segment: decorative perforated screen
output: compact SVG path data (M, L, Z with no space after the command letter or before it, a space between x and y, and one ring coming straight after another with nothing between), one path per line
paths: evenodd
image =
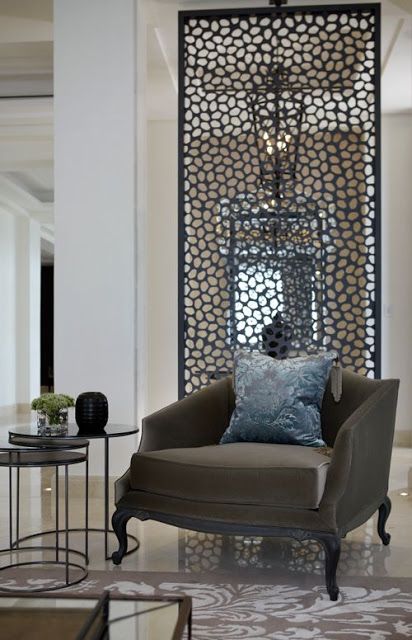
M295 8L180 12L179 134L180 243L179 358L180 396L186 395L231 371L233 352L237 347L263 350L262 330L279 314L291 331L290 349L293 355L333 348L340 353L342 364L370 377L379 373L380 256L379 251L380 185L379 162L379 100L380 21L379 4ZM276 331L270 347L276 352Z

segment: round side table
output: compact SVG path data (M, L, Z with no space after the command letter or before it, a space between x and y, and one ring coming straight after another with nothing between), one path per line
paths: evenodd
M58 583L49 587L25 588L26 592L51 591L79 583L87 576L88 546L88 453L89 442L85 439L80 439L76 442L72 442L70 446L52 447L42 446L36 449L29 445L21 446L5 442L0 442L0 467L9 468L9 547L0 551L0 555L24 552L43 552L53 550L55 555L54 560L46 560L16 561L0 567L0 572L19 567L38 565L64 566L64 580L54 580ZM56 471L56 486L55 529L20 538L20 469L25 468L45 468L54 467ZM84 552L70 548L69 533L69 467L73 465L85 463L86 494L85 509ZM22 542L28 539L44 535L55 533L55 546L51 547L43 545L31 546L22 546ZM64 529L59 528L59 468L64 468ZM15 470L16 504L15 524L13 528L13 470ZM85 566L72 561L70 556L74 553L84 558ZM0 591L13 592L20 591L20 589L4 585L0 583ZM64 533L64 546L60 545L59 536L60 531ZM75 570L76 576L70 577L70 569ZM86 449L82 453L77 449Z
M110 443L111 439L133 435L139 432L139 428L133 425L125 425L108 423L103 430L86 432L79 430L77 424L70 423L66 434L54 436L45 436L38 433L38 428L36 424L14 426L9 428L9 443L38 447L40 443L44 444L56 442L74 442L85 437L87 440L104 439L104 528L89 528L89 532L96 532L104 534L104 552L106 560L110 560L112 555L108 553L108 536L113 533L109 521L109 471ZM135 536L128 534L128 538L134 542L126 555L133 553L139 546L139 542Z

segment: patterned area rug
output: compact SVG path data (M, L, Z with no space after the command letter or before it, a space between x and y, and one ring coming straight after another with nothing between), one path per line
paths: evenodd
M231 580L228 574L212 574L194 575L178 573L113 571L91 571L87 579L77 586L65 589L66 593L80 593L86 596L94 596L106 590L121 594L185 593L193 598L194 621L194 640L231 640L260 639L281 640L292 639L313 640L347 640L352 639L389 640L412 638L412 578L351 578L341 579L341 593L338 602L331 602L319 581L306 577L299 579L286 576L276 579L277 584L269 583L267 576L253 577L256 582L238 583ZM45 587L55 580L51 571L44 571L42 576L34 578L26 571L20 570L2 581L3 586L18 587L23 591L31 587Z

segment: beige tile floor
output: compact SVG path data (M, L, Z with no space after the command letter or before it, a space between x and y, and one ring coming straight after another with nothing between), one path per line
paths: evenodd
M140 523L133 520L129 526L129 531L139 537L141 545L138 551L124 559L121 567L115 567L103 557L103 536L99 534L90 534L91 559L90 568L116 571L183 571L195 573L205 571L227 571L238 574L240 579L247 579L251 569L273 575L292 571L298 573L323 573L323 557L318 545L309 541L302 544L295 541L279 539L241 538L190 532L153 522ZM389 547L382 546L376 532L376 516L348 535L342 543L342 552L339 567L339 575L371 575L401 577L412 577L412 448L395 448L393 452L389 494L393 505L387 528L393 537ZM24 470L21 482L21 533L28 533L53 527L54 521L54 479L52 471ZM81 526L83 521L83 481L80 476L71 479L70 522L72 527ZM7 545L8 530L8 472L0 468L0 547ZM103 520L104 507L100 478L91 478L90 526L100 527ZM72 545L81 545L80 534L72 534ZM114 535L110 546L114 550Z

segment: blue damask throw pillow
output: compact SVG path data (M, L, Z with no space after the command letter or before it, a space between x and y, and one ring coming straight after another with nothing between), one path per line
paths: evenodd
M239 442L262 442L282 444L294 444L318 447L325 446L321 432L320 409L325 389L336 353L330 352L317 355L276 360L264 354L253 352L238 351L235 355L234 364L234 382L236 405L228 427L221 439L220 444Z

